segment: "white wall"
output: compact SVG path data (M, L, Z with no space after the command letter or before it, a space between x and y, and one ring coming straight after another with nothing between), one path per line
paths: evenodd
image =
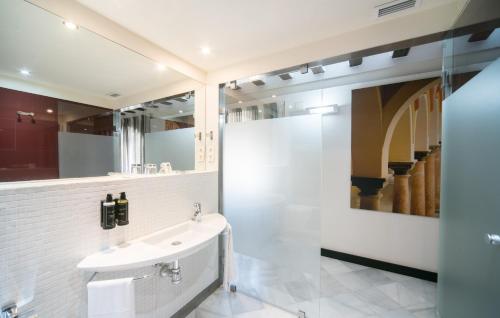
M325 90L325 98L328 103L336 103L342 106L337 114L323 116L323 177L322 202L322 247L329 249L398 264L437 272L438 236L438 219L426 217L369 211L350 208L351 174L351 87L338 87Z
M75 266L86 256L109 246L121 243L188 220L192 215L192 204L197 201L201 202L204 213L217 212L217 172L166 176L133 178L105 177L10 183L2 183L0 189L0 304L14 301L21 305L22 318L36 314L40 317L86 317L86 285L91 273L81 273ZM183 283L173 287L168 279L154 278L136 282L136 310L140 318L169 317L216 279L218 275L218 245L216 241L208 247L181 261L183 272ZM100 201L108 193L116 194L125 190L130 201L130 224L107 231L100 228ZM153 272L153 267L139 270L98 275L97 279L106 279L112 277L127 277Z

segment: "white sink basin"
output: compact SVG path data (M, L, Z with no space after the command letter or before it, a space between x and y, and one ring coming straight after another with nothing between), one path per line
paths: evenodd
M86 257L77 266L80 270L96 272L103 272L132 269L152 265L159 263L167 263L194 253L206 246L222 232L224 231L227 223L226 219L221 214L208 214L202 216L201 222L188 221L177 225L151 234L135 240L130 241L118 246L114 246Z

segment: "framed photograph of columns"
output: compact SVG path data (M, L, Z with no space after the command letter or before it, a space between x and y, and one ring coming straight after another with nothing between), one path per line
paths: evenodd
M434 217L439 216L440 196L440 157L441 135L442 95L441 78L429 78L352 90L351 169L351 208Z

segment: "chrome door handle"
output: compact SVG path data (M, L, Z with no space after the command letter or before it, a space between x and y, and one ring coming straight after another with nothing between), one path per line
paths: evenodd
M485 239L488 244L495 245L500 245L500 235L496 234L486 234L485 237Z

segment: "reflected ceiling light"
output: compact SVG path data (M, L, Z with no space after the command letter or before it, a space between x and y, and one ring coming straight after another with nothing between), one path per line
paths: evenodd
M276 95L272 95L272 98L276 98L277 96Z
M162 71L166 70L166 66L163 64L157 64L157 65L156 67L158 71Z
M50 114L54 113L53 112L53 110L49 108L45 110L47 111L46 112Z
M316 75L316 74L320 74L325 72L324 68L321 66L317 66L312 68L311 69L312 73Z
M68 29L73 30L77 29L79 27L76 24L70 21L63 21L63 23Z
M24 76L30 76L31 74L32 73L28 70L26 69L22 69L18 71L20 72L20 74Z
M179 114L180 112L182 115L183 111L184 110L179 110Z
M238 104L242 104L244 102L240 100L239 99Z
M314 107L307 108L307 111L311 114L319 114L334 113L338 113L338 105L334 104L335 105L330 105Z
M204 55L208 55L212 52L211 51L210 47L204 46L205 47L201 47L201 53Z

